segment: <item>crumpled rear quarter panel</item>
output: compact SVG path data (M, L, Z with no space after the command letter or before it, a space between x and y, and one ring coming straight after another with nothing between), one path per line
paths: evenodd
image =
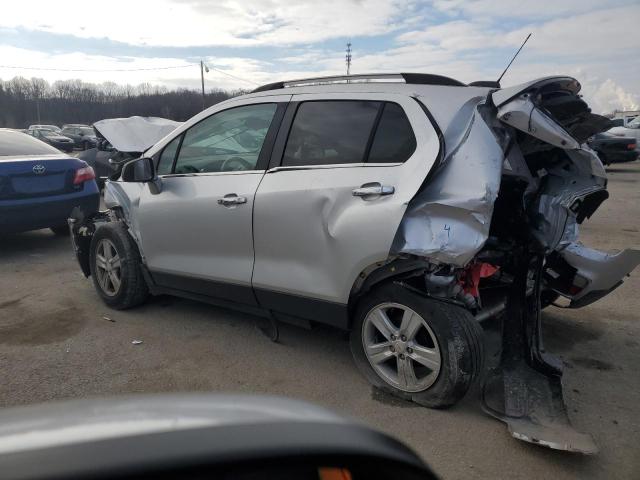
M479 108L483 106L483 98L477 97L461 109L444 135L447 152L442 164L423 188L411 201L397 232L391 250L392 254L406 253L426 257L431 261L461 267L467 264L484 245L488 237L494 203L500 187L503 153L501 146L480 113Z

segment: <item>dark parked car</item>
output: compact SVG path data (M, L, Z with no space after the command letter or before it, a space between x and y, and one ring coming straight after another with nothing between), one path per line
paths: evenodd
M97 142L97 137L92 127L86 126L67 126L62 129L62 134L72 139L75 147L85 150L95 147Z
M424 462L408 447L391 437L343 418L314 405L282 398L217 395L182 395L144 396L106 400L79 400L7 409L0 412L0 477L15 479L130 479L313 480L427 480L436 478Z
M73 151L74 146L74 142L73 140L50 129L46 128L31 128L26 132L30 135L60 150L67 152Z
M26 134L7 129L0 129L0 233L11 233L46 228L50 228L57 234L64 234L68 233L67 218L75 207L85 208L95 212L99 206L99 195L94 172L85 162L63 154L51 146Z
M633 161L637 159L640 153L637 149L637 140L633 137L624 137L605 132L597 134L590 138L588 142L591 148L596 151L603 164L608 165L612 163L616 163Z

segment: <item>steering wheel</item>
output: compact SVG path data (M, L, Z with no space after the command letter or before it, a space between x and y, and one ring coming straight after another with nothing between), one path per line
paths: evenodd
M238 171L249 170L251 167L251 163L240 157L236 156L227 159L223 161L220 171Z

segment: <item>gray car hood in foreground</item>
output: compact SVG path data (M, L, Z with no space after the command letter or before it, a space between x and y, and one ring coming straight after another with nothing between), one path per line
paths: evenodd
M239 425L282 421L345 424L346 420L320 407L304 402L282 398L262 396L223 395L203 394L181 395L176 394L159 396L147 395L95 400L79 400L5 409L0 412L0 454L4 454L143 434L156 433L207 427Z
M182 123L171 120L157 117L147 117L134 116L126 118L122 118L104 119L94 123L94 128L117 150L124 152L143 152L150 147L177 128Z

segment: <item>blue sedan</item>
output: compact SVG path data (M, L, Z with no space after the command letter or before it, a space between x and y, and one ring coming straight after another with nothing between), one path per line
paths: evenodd
M7 129L0 129L0 233L13 233L46 228L51 228L55 234L68 234L67 220L73 208L77 206L87 213L97 211L99 207L99 193L93 169L83 161L69 156L41 141L23 133Z

